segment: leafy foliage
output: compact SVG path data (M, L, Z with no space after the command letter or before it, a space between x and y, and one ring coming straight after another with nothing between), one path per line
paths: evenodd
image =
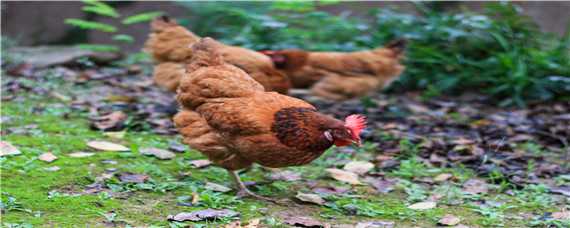
M405 63L407 68L400 81L392 86L391 91L408 90L422 90L427 98L444 94L457 94L470 90L482 91L502 105L524 105L529 101L542 101L568 97L570 88L570 33L561 38L541 32L532 20L522 15L519 8L509 3L488 3L485 14L466 12L457 14L443 13L430 8L425 3L416 3L417 9L421 12L420 16L400 12L390 9L375 9L370 12L373 21L350 17L346 13L335 16L325 12L314 11L314 4L304 3L279 2L270 3L198 3L188 2L180 3L189 8L193 17L188 20L181 19L200 35L214 37L230 44L243 46L259 50L270 49L300 48L309 50L350 51L373 48L381 45L392 39L402 37L410 40Z
M85 0L81 1L86 5L82 9L84 12L101 16L113 18L121 18L120 13L110 5L98 0ZM73 18L65 19L65 23L78 28L88 30L93 30L111 33L115 33L119 32L120 28L109 24L87 20ZM122 25L126 26L138 23L147 22L162 14L162 12L156 11L144 12L126 17L121 21ZM115 44L78 44L80 48L94 51L109 52L119 52L120 50L119 46ZM125 34L114 34L111 39L120 43L134 43L134 39L132 36Z
M82 2L86 4L82 9L85 12L93 13L104 16L112 17L116 18L120 16L118 12L112 7L107 4L106 3L95 0L83 0Z
M82 29L91 30L96 30L106 32L113 33L117 31L117 28L114 26L102 23L97 22L93 22L80 19L66 19L65 22L67 24L78 27Z
M146 22L150 21L156 17L157 17L163 14L162 12L158 11L154 11L152 12L146 12L138 14L133 15L128 17L123 20L122 21L123 24L128 25L138 23Z

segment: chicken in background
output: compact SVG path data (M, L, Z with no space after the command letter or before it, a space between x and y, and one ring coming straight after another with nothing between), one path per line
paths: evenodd
M257 195L247 189L240 179L237 170L248 168L254 163L273 168L308 164L333 145L340 146L347 146L353 143L360 144L360 133L366 124L363 115L351 115L342 121L320 113L311 105L301 100L274 92L266 92L261 84L250 77L246 72L232 64L228 64L221 52L219 43L210 38L203 38L193 46L192 57L178 89L177 96L181 109L174 119L175 125L183 137L184 143L206 155L212 162L228 170L239 191L237 195L245 195L274 202L274 200Z
M151 33L145 44L145 51L151 54L156 63L153 75L153 79L157 85L170 91L175 92L180 80L185 70L185 64L189 61L193 54L190 46L201 38L166 16L155 19L151 23ZM270 58L263 54L249 49L226 45L219 42L219 52L224 58L226 62L235 66L243 70L264 87L266 91L274 91L285 94L287 93L290 87L290 82L287 76L283 72L276 70Z
M271 57L277 69L282 70L290 79L294 88L310 88L314 95L328 99L337 100L344 100L364 96L371 92L381 88L385 88L403 72L404 66L400 64L406 44L406 40L400 39L390 42L386 46L370 50L344 53L342 52L311 52L300 50L293 50L263 51L263 53Z

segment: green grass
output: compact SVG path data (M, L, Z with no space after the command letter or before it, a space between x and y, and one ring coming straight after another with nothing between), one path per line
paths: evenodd
M559 223L560 221L509 219L520 213L528 213L537 216L547 212L559 211L562 207L540 186L531 186L514 192L514 197L503 194L495 188L489 194L480 196L465 195L460 189L463 182L474 177L474 171L464 168L428 168L416 158L418 148L416 144L404 140L399 143L404 155L401 166L386 175L403 179L394 191L384 195L376 193L370 186L351 186L340 183L326 176L324 169L337 166L338 159L350 159L351 155L332 149L310 165L289 168L301 174L304 180L315 181L322 185L334 185L352 188L349 194L325 197L327 204L322 206L294 203L289 207L248 199L237 199L233 192L225 193L212 192L203 188L206 181L230 186L230 179L225 170L214 166L202 169L190 168L189 160L204 158L198 151L189 151L171 160L160 160L138 154L138 149L145 147L167 148L170 142L179 140L179 136L162 136L146 132L128 131L123 139L112 139L97 131L90 130L85 113L73 111L54 99L28 95L24 102L4 102L0 110L3 117L10 117L8 122L2 124L3 129L33 125L38 126L24 134L3 135L1 139L11 143L22 151L23 155L0 158L2 186L2 222L5 227L46 227L53 226L66 227L90 225L102 226L104 222L114 221L121 226L128 224L132 226L151 225L162 227L175 227L190 223L171 223L166 220L168 215L209 208L230 209L240 212L242 221L258 218L272 227L283 227L282 220L274 215L282 211L294 211L336 224L352 224L356 221L380 220L395 221L398 227L434 227L439 219L449 213L461 217L463 225L491 227L495 224L503 224L507 227L523 227L532 223ZM243 180L262 182L251 189L263 195L279 198L291 198L299 191L307 192L311 190L305 182L267 182L267 171L257 166L242 175ZM150 180L143 184L121 183L114 177L103 182L114 192L89 195L77 195L105 172L109 168L117 168L119 172L129 172L150 175ZM131 152L96 152L85 145L90 140L103 140L116 142L131 148ZM413 203L423 201L435 193L444 195L437 208L425 211L416 211L406 208ZM414 178L420 177L432 178L441 173L451 173L457 178L457 182L434 185L428 185L412 182ZM372 158L376 153L374 144L369 143L359 149L355 160L365 160ZM199 194L199 204L192 207L176 205L190 198L193 192ZM58 158L55 162L49 163L38 160L37 156L45 152L53 152ZM94 156L82 158L71 158L68 154L80 151L95 152ZM227 223L230 219L197 223L211 227ZM476 205L481 199L503 202L499 205ZM45 168L59 166L61 170L49 173ZM59 88L78 89L63 83ZM119 164L106 164L103 160L114 160ZM43 111L35 111L39 107L44 107ZM59 81L47 86L57 86Z

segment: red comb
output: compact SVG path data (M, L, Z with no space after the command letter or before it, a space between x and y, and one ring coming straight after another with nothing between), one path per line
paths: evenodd
M345 118L345 127L350 128L355 136L358 137L359 137L360 132L365 128L366 128L366 117L362 115L356 114L352 114L354 115L349 115L349 116Z

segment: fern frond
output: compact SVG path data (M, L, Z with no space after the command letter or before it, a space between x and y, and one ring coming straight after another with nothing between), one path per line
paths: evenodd
M107 24L97 22L93 22L80 19L76 19L72 18L70 19L66 19L65 22L67 24L78 27L82 29L91 30L97 30L105 32L113 33L117 31L117 27Z
M134 42L134 38L132 36L125 34L117 34L119 35L114 35L112 39L116 41L128 43L132 43Z
M77 47L81 49L93 51L98 52L119 52L120 48L114 45L93 44L78 44Z
M123 20L122 21L123 24L128 25L136 23L146 22L150 21L155 18L159 16L163 15L163 12L157 11L153 11L151 12L146 12L138 14L133 15L128 17Z

